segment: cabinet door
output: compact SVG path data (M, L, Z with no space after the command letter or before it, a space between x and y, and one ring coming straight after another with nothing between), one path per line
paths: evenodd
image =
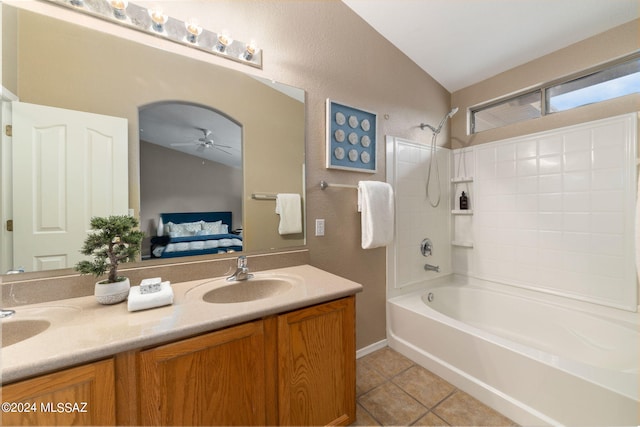
M2 401L14 406L3 407L0 425L87 425L115 425L115 396L113 359L107 360L69 369L8 385L2 387ZM15 410L7 413L4 409Z
M325 425L332 424L347 425L355 421L355 321L354 296L278 316L278 324L279 424L284 425Z
M265 402L264 329L262 321L257 321L140 352L140 365L139 392L141 409L140 420L143 425L266 425Z

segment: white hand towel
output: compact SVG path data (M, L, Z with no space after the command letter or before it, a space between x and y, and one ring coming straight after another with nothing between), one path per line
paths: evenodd
M140 286L131 286L128 299L128 311L136 311L173 304L173 300L174 294L170 282L166 281L161 283L161 290L156 292L145 294L140 293Z
M280 215L280 219L278 231L280 235L302 233L302 222L301 199L300 194L290 193L276 194L276 205L275 212Z
M363 249L368 249L385 246L393 240L394 222L394 208L393 189L388 183L377 181L360 181L358 187L358 203L361 214L361 245Z

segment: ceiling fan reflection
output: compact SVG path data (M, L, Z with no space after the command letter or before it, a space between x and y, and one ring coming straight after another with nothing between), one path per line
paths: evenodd
M223 145L216 142L211 135L212 131L208 129L198 128L198 130L202 131L204 136L193 140L189 142L179 143L173 143L169 145L176 147L183 146L187 146L196 145L196 151L202 152L206 149L216 149L221 151L229 155L232 155L232 153L228 151L224 150L224 148L232 149L232 147L227 145Z

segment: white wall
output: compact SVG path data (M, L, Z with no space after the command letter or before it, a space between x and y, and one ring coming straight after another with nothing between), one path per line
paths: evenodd
M476 146L454 151L454 174L475 176L469 187L473 214L463 226L457 227L455 239L473 240L473 249L453 247L454 272L619 308L635 310L638 304L634 259L634 218L636 194L636 172L637 117L634 113L616 117Z

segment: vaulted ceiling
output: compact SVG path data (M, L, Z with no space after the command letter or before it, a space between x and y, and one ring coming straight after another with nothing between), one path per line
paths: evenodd
M448 90L453 92L634 19L639 17L640 2L636 0L341 0Z

